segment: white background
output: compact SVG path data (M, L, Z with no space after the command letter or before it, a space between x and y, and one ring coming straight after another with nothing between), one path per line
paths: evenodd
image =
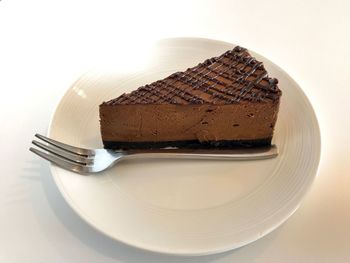
M0 139L1 176L0 181L0 262L340 262L350 262L350 177L349 173L350 151L350 15L350 2L337 0L311 1L146 1L78 1L0 0ZM108 55L113 53L113 59L126 60L133 50L142 50L156 39L178 36L203 37L221 40L238 44L262 54L283 68L299 83L315 108L320 123L322 139L322 156L317 179L297 212L279 228L262 239L237 250L221 254L203 257L174 257L143 252L113 241L95 231L81 220L64 201L53 181L46 163L27 151L36 132L45 134L52 112L65 91L82 73L111 59Z

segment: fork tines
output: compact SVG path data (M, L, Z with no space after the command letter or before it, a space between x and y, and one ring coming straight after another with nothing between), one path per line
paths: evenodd
M87 171L88 166L92 164L94 155L95 155L94 151L88 149L80 148L65 144L49 138L39 134L35 134L35 138L36 137L44 142L44 143L33 139L32 143L39 148L45 150L45 152L32 147L30 147L30 151L51 162L63 168L77 172L81 173L82 172Z

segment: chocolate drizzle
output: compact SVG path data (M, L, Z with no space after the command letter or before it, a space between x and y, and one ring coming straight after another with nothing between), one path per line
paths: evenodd
M194 67L190 68L183 72L177 72L171 75L166 78L141 87L131 93L122 95L117 98L104 103L108 105L125 104L162 104L166 103L179 104L227 104L238 103L242 100L246 100L259 102L268 100L275 101L279 99L281 92L277 85L277 79L269 78L263 64L250 55L246 49L238 46L232 49L219 56L208 59Z

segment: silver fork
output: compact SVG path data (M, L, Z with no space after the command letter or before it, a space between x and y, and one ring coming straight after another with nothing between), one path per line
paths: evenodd
M34 140L31 142L36 146L46 151L45 152L32 147L29 150L47 160L67 170L86 175L103 171L112 166L123 159L130 158L166 158L199 159L232 160L256 160L272 158L278 155L277 147L274 145L267 147L249 148L228 150L206 149L169 149L135 150L122 150L116 151L104 149L87 149L75 147L49 138L39 134L34 135L45 143Z

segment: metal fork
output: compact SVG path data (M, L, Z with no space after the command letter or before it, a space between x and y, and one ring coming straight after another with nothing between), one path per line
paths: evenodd
M117 151L105 149L87 149L75 147L49 138L39 134L34 135L45 143L34 140L31 142L36 146L46 151L46 152L31 147L30 151L51 162L67 170L86 175L103 171L112 166L121 160L128 158L166 158L199 159L232 160L256 160L272 158L278 155L277 147L274 145L267 147L250 148L226 150L210 149L163 149L141 150L121 150Z

